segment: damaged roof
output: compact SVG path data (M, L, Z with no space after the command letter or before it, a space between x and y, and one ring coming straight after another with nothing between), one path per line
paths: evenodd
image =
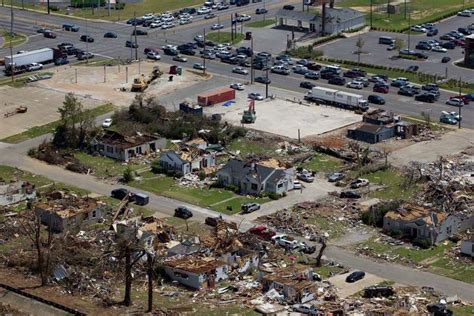
M262 182L271 182L275 183L285 177L285 171L282 169L278 169L265 166L255 163L247 163L241 160L236 159L232 159L220 170L228 173L234 177L242 180L247 177L251 177L255 178L258 174Z
M263 275L263 280L270 281L285 285L289 287L293 288L297 291L302 291L300 290L306 289L315 285L314 281L308 279L308 271L312 269L305 266L300 265L296 265L290 267L274 269L272 273Z
M188 256L182 258L166 261L165 265L173 268L192 273L200 274L201 273L211 272L217 268L227 265L224 262L212 257L198 257Z
M158 137L153 135L145 134L139 134L132 136L126 136L114 131L107 130L102 134L96 137L95 140L98 143L104 143L109 145L113 145L119 148L128 148L140 145L147 143L152 142L158 139Z
M395 211L389 211L385 216L386 218L399 221L412 221L421 220L428 225L436 225L444 220L448 217L448 213L435 212L431 210L422 207L409 204L402 205L402 207ZM434 219L435 223L432 223Z
M62 218L67 218L72 217L78 214L86 213L97 208L97 207L105 205L105 203L96 200L92 198L65 198L58 200L53 200L46 202L41 202L36 205L36 209L40 209L48 212L55 213Z

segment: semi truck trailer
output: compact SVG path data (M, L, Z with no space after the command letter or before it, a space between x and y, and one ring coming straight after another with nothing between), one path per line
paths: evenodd
M321 87L318 86L311 89L305 97L307 100L321 103L352 110L358 110L367 111L369 107L368 102L362 95L355 94L333 89Z
M5 56L5 73L10 76L13 72L20 73L26 70L26 66L33 63L39 63L44 64L49 63L54 61L54 53L53 49L49 48L37 49L39 50L30 51L15 55Z

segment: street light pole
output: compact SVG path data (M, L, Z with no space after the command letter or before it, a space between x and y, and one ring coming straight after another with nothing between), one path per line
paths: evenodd
M458 114L459 118L458 123L458 128L461 129L461 112L462 104L460 104L458 108ZM462 97L462 81L460 76L459 81L459 98L464 104Z
M135 46L135 60L138 60L138 50L137 35L137 31L136 33L137 29L136 16L136 11L134 11L134 21L135 21L134 25L134 29L135 41L134 45L132 45L132 47Z
M411 33L411 9L409 9L408 12L408 52L410 49Z
M15 67L13 55L13 48L12 44L13 32L14 19L13 6L13 1L11 0L11 16L10 35L9 47L10 49L11 63L10 68L11 66L11 82L13 83L14 81Z
M251 71L251 84L253 84L254 80L254 72L253 57L254 53L253 42L253 34L251 37L251 67L250 65Z
M206 30L204 27L203 34L203 41L204 45L203 46L204 54L202 54L203 62L203 74L206 74L206 58L204 58L204 57L206 53Z
M265 94L266 92L266 98L268 98L268 87L269 83L268 81L269 77L268 79L269 72L269 68L267 65L266 70L266 89Z
M370 0L370 27L372 30L373 24L373 0Z

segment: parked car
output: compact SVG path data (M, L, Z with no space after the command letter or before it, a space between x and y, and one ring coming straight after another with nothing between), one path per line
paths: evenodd
M207 68L202 64L200 63L194 63L193 66L194 69L203 70Z
M205 224L210 226L212 227L216 227L219 222L223 221L224 220L220 217L206 217L205 220Z
M244 75L248 75L248 70L244 68L239 66L240 67L236 67L232 68L232 73L235 73Z
M88 35L81 35L80 37L80 41L87 42L91 43L94 42L94 38Z
M107 32L104 34L104 38L117 38L117 34L113 32Z
M255 226L250 229L249 232L261 238L266 240L270 240L272 237L276 235L276 234L274 231L263 225L257 225L259 226Z
M369 185L369 180L362 178L358 178L350 183L350 187L353 189L358 188Z
M172 56L177 56L179 54L178 50L177 50L173 48L166 48L162 50L165 55Z
M85 60L90 59L94 57L94 56L95 55L90 52L86 52L82 51L77 55L77 59L80 60Z
M361 198L361 194L357 193L359 192L351 191L342 191L339 196L341 198L357 199Z
M175 56L171 59L174 61L183 62L187 62L187 58L183 56L178 54L178 55Z
M248 98L254 100L264 100L264 97L259 93L258 93L253 92L248 94Z
M154 60L160 60L161 58L160 54L156 53L158 52L152 51L148 51L150 52L146 53L147 58Z
M440 122L443 123L451 125L455 125L458 124L458 121L452 117L445 116L441 116L440 118Z
M417 101L430 103L434 103L436 100L435 96L433 94L427 93L422 93L424 94L417 95L415 96L415 100Z
M260 209L261 208L260 204L251 202L253 203L246 203L241 205L241 214L246 214L251 213Z
M133 193L124 188L118 188L120 189L115 189L111 191L111 197L117 199L122 200L130 193L133 197Z
M133 48L137 48L139 47L137 43L135 42L133 42L129 40L127 40L125 44L125 47Z
M27 71L34 71L41 70L43 67L43 65L39 63L32 63L28 65L27 66Z
M320 76L318 72L314 71L307 71L309 72L305 73L304 77L307 79L318 80Z
M405 87L401 87L397 93L400 95L408 96L411 97L415 95L415 93L412 89Z
M376 95L369 95L368 98L368 102L381 105L385 104L385 101L383 97Z
M133 198L136 204L141 206L145 205L149 203L149 196L143 193L135 193L133 196Z
M343 179L345 177L344 173L337 172L330 174L328 177L328 181L331 182L336 182Z
M349 82L347 85L347 87L355 89L362 89L364 88L364 84L360 81L352 80L354 81Z
M268 10L264 8L257 8L255 12L255 14L260 15L260 14L264 14L268 13Z
M270 84L271 82L271 80L267 77L261 76L259 76L255 78L254 81L257 82L264 84Z
M55 65L57 66L69 64L69 60L66 58L57 58L54 62Z
M57 36L54 32L48 31L47 31L43 33L43 35L45 38L49 38L53 39L57 37Z
M452 59L449 57L443 57L441 61L443 63L447 63Z
M298 190L302 189L302 185L300 181L296 180L293 183L293 189Z
M407 70L409 72L417 72L419 70L419 66L415 65L412 65L408 67Z
M211 26L211 30L217 30L222 29L225 27L223 26L225 25L221 24L215 23L217 24L214 24Z
M298 173L297 175L297 179L301 180L308 183L312 183L314 181L314 177L309 173Z
M346 282L351 283L353 283L364 278L365 276L365 272L361 271L356 271L354 272L353 272L349 275L346 278Z
M306 304L294 304L292 307L293 311L304 314L309 315L318 315L318 311L316 307L314 305Z
M177 208L176 208L174 212L174 216L180 218L184 219L188 219L192 217L193 216L192 212L185 207L181 206Z
M385 94L389 93L389 86L385 85L374 85L373 90L373 92L383 93Z
M102 127L107 128L111 127L111 126L113 122L114 121L110 118L107 118L103 121L102 126Z
M464 106L464 102L461 98L453 97L455 98L451 98L446 101L447 106L448 105L451 105L460 107Z
M239 83L232 83L230 86L230 88L240 91L244 90L245 88L243 84Z
M300 83L300 86L301 88L310 89L314 88L316 85L311 82L307 81L304 81Z
M215 17L217 16L213 13L209 13L205 15L204 18L205 19L210 19Z
M341 77L336 76L331 78L328 81L329 84L337 85L342 86L346 83L345 79Z

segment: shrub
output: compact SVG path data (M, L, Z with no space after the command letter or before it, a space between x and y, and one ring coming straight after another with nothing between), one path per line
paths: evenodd
M227 210L232 212L233 211L233 207L231 205L227 205L226 207L226 211Z
M431 243L430 241L426 239L416 238L417 239L413 240L413 244L423 249L429 249L431 247Z
M179 178L183 177L185 175L181 172L177 171L176 173L175 171L174 177Z
M199 176L198 174L200 180L203 181L206 177L206 175L204 171L199 172Z
M273 192L270 193L268 193L268 197L272 200L277 200L282 196Z
M123 10L125 7L126 3L116 3L115 6L115 10Z
M151 171L156 174L162 174L166 173L166 171L159 163L159 161L155 160L157 161L153 161L151 165Z
M230 184L231 185L228 185L225 187L226 189L235 193L239 193L240 192L240 188L238 186Z
M130 167L127 167L124 172L122 178L123 182L128 183L132 181L133 181L133 172Z
M402 235L404 235L402 231L397 229L394 229L387 231L387 234L392 237L395 238L399 239L400 238L404 236Z

